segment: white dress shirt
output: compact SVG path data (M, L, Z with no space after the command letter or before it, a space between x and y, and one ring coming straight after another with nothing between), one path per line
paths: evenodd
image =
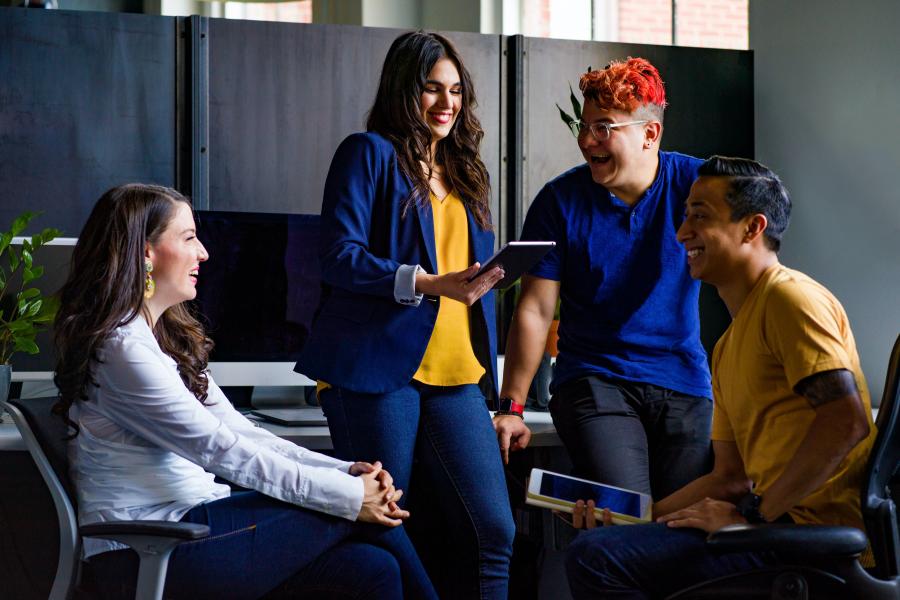
M193 506L229 496L231 487L214 482L214 475L280 500L354 521L360 511L364 494L363 481L349 474L351 464L300 447L256 426L235 410L209 375L208 397L204 405L187 389L178 373L176 362L162 351L145 319L140 316L115 330L100 350L101 362L92 363L96 386L88 384L88 400L74 403L69 417L79 425L80 432L69 444L70 472L77 491L80 524L120 520L180 520ZM85 539L84 557L125 546L105 540Z

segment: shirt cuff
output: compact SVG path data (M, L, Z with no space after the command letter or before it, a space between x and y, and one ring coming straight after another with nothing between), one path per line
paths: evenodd
M394 295L395 301L401 304L416 307L422 302L423 294L415 294L415 276L419 273L427 273L420 265L401 265L397 270L395 274L394 287Z
M352 476L347 473L334 469L317 469L307 481L306 494L298 504L307 508L319 511L352 521L356 520L362 507L364 496L364 482L361 478Z

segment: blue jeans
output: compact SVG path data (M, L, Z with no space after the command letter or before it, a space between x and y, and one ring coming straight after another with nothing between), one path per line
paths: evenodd
M389 528L377 525L357 523L287 504L255 492L238 492L229 497L194 507L181 521L210 525L211 531L209 538L179 545L170 559L164 594L166 598L223 598L234 599L277 598L437 598L434 590L403 527ZM131 549L100 554L90 559L91 571L104 598L133 598L138 564L136 555Z
M635 599L662 598L690 586L710 579L774 564L774 556L768 553L739 553L716 556L705 548L706 533L696 529L671 528L663 524L653 524L604 527L582 532L567 548L566 567L571 593L576 600L600 598Z
M401 502L418 493L409 487L414 458L418 464L416 486L427 486L434 495L436 506L417 509L409 518L453 525L447 542L431 539L429 545L442 544L453 574L453 594L440 586L440 577L432 576L443 597L507 599L509 567L515 530L497 439L483 395L476 385L435 387L414 382L396 391L384 394L363 394L333 387L322 392L320 398L338 457L366 461L380 460L393 477L396 486L406 492ZM445 572L449 566L446 562L441 566Z
M550 403L550 409L555 427L571 458L576 476L649 494L655 499L662 499L710 470L712 457L710 437L712 401L706 398L690 396L650 384L611 381L597 376L586 376L563 384L556 390Z

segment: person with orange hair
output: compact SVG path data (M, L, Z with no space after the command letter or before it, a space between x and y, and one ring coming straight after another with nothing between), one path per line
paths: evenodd
M554 424L571 457L576 475L663 498L708 471L710 464L711 389L707 357L701 344L698 308L699 282L693 281L675 235L685 213L685 202L702 160L678 153L660 151L666 95L659 71L644 58L631 58L582 75L580 85L585 101L581 120L572 124L585 162L548 182L530 205L521 239L556 241L556 247L522 279L522 290L507 341L500 414L493 419L503 456L527 445L531 434L521 417L524 400L543 353L544 341L559 298L560 303L559 351L552 381L550 408Z

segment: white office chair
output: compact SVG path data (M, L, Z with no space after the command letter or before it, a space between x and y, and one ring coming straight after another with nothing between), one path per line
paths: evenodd
M12 417L52 497L57 515L60 536L58 565L49 597L50 600L70 600L79 588L81 569L81 537L94 537L114 540L126 544L138 553L140 559L136 595L137 600L161 600L163 592L169 557L177 545L183 541L201 539L209 535L209 527L205 525L164 521L124 521L100 523L78 527L75 506L75 493L68 476L68 463L66 450L68 429L61 418L51 413L51 408L58 398L40 398L23 400L9 400L0 404Z

